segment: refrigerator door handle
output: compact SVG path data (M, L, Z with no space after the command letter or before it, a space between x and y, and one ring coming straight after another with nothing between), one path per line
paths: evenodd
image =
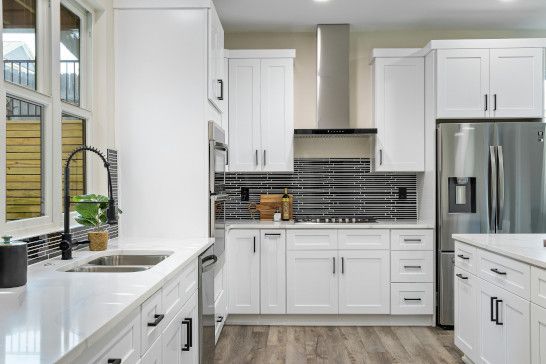
M489 215L489 219L490 230L494 232L496 225L497 199L497 169L496 146L490 146L489 149L490 154L489 165L489 194L488 199Z
M498 207L497 226L498 230L502 230L503 228L504 211L505 199L505 181L504 164L503 149L502 145L497 147L498 163Z

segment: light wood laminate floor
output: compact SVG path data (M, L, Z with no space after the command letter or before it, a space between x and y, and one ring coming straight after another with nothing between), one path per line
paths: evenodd
M286 326L230 326L226 325L216 347L216 363L356 363L463 363L461 359L462 353L453 345L453 331L427 327L308 327Z

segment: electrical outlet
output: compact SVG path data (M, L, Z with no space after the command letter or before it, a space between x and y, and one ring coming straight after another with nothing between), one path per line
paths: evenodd
M241 191L240 193L241 197L241 201L249 201L249 197L250 193L249 192L249 188L247 187L241 187Z
M407 198L407 188L405 187L398 187L398 199L401 200L406 200Z

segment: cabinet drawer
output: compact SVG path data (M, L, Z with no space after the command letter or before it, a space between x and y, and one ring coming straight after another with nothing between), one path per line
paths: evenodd
M287 250L334 250L338 248L338 241L337 230L331 229L318 229L314 230L310 229L301 230L291 229L287 231Z
M433 282L433 251L391 251L391 282Z
M546 308L546 270L541 269L536 267L531 267L531 301L536 304L545 308Z
M162 306L162 289L160 289L152 296L142 304L141 309L141 354L143 355L157 339L159 337L166 326L167 322L164 315L165 313Z
M349 229L345 230L339 230L338 233L339 249L342 250L351 249L374 250L388 250L390 247L390 241L389 230L363 229Z
M415 230L410 229L406 230L391 230L391 250L433 250L433 230Z
M455 242L455 265L460 268L465 270L468 272L477 275L477 260L478 262L477 253L477 248L460 242Z
M433 283L391 283L391 314L395 315L420 314L433 314Z
M98 355L98 359L92 361L93 363L102 364L107 363L112 360L120 359L122 363L137 363L140 357L140 335L141 331L140 314L137 308L130 316L128 323L123 324L112 330L116 334L112 339L108 338L106 346L108 347ZM101 341L97 346L98 348L102 348L103 342ZM83 358L81 362L85 362Z
M530 301L530 266L525 264L478 248L478 276L481 278L520 296Z
M182 270L181 275L181 279L182 293L181 300L182 304L185 304L197 289L198 281L198 269L197 258Z

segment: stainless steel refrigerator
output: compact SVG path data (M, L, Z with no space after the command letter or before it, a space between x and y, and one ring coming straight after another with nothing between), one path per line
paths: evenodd
M501 122L439 123L437 129L437 196L438 298L438 324L448 326L453 325L454 305L453 289L454 281L454 241L451 236L455 233L546 233L546 158L544 144L545 124L539 121L507 121Z

